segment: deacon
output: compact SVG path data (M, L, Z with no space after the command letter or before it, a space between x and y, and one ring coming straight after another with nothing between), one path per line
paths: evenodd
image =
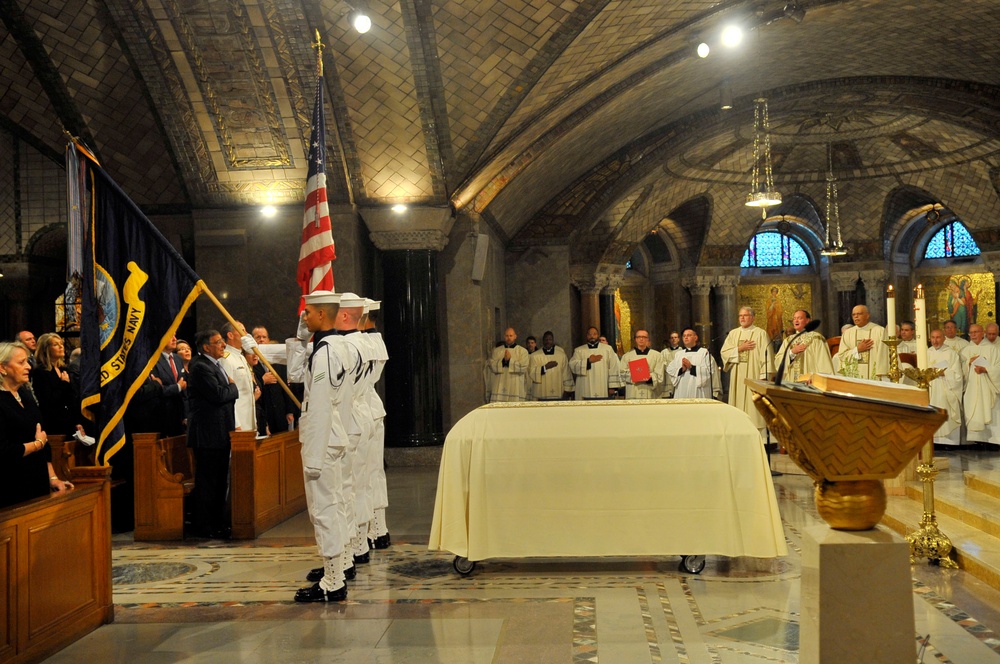
M569 367L569 360L563 349L555 345L552 331L546 331L543 335L541 348L530 355L529 376L533 383L531 393L534 400L544 401L549 400L561 400L566 392L573 392L574 386L572 374Z
M944 324L943 329L945 336L945 344L960 353L963 349L969 345L969 342L959 336L959 331L957 323L953 320L947 320ZM970 331L970 339L971 337L971 329Z
M513 327L508 327L504 334L504 343L494 349L488 364L492 377L490 393L490 402L518 402L526 400L526 390L525 375L528 369L529 360L527 350L516 344L517 334Z
M658 398L664 375L661 354L650 347L650 340L648 331L639 328L633 335L634 348L626 353L621 359L620 364L621 381L625 386L625 399L649 399ZM643 358L646 362L646 369L648 369L649 379L637 383L633 382L631 366L631 362L640 362Z
M970 343L960 352L966 383L966 389L963 402L967 428L967 442L1000 443L1000 405L998 405L997 392L1000 385L1000 350L985 340L983 326L974 324L969 327Z
M621 385L619 367L619 358L613 349L607 344L600 341L600 334L596 327L589 327L586 336L587 342L575 349L570 364L570 369L575 377L575 400L596 399L606 399L612 397Z
M754 405L750 388L745 383L746 379L766 379L770 365L768 353L768 339L766 331L754 325L755 313L751 307L745 306L739 309L738 316L739 326L729 332L720 352L724 370L729 372L729 404L744 411L749 417L763 437L766 427L763 419Z
M836 356L842 373L846 376L878 381L880 374L886 374L889 368L888 348L882 341L885 337L885 328L870 321L869 309L863 305L856 305L852 311L853 327L844 331L841 339L840 348Z
M256 401L260 396L260 389L256 385L251 368L243 356L242 351L252 353L257 344L253 337L246 333L242 323L237 322L238 328L227 322L220 328L226 342L225 352L220 361L228 376L233 379L239 390L239 397L235 405L236 423L236 430L257 432L256 413Z
M944 344L945 335L941 329L935 329L930 334L931 346L928 350L928 366L932 368L945 369L944 375L930 382L929 387L930 404L948 411L948 418L935 433L933 443L941 445L961 445L962 403L964 384L964 377L961 360L958 353Z
M683 330L682 338L685 350L677 352L667 368L667 375L674 387L674 398L711 398L713 391L713 380L716 370L716 365L707 348L698 348L698 336L693 328L688 327Z
M995 345L997 345L998 334L1000 336L1000 326L996 322L987 324L985 334L986 340Z
M795 340L794 344L789 348L789 344L794 337L789 337L785 339L774 360L776 370L783 358L785 362L783 382L794 381L801 375L807 373L833 374L834 370L829 348L824 336L815 330L803 334ZM811 320L809 312L800 308L793 313L792 324L797 334L803 331Z
M305 305L295 337L286 341L289 380L305 383L299 431L307 507L320 554L324 563L323 567L311 571L306 578L315 584L299 590L293 598L299 602L325 602L346 600L347 592L343 562L348 543L343 477L346 464L345 457L349 442L347 432L342 421L340 405L344 397L344 388L352 382L346 368L351 361L350 348L334 330L341 296L329 291L316 291L304 297ZM313 339L312 347L306 345L311 335Z

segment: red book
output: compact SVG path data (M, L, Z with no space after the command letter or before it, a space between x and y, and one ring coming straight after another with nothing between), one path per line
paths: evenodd
M644 383L650 380L651 376L649 365L647 360L644 356L629 362L629 367L631 378L633 384L639 384Z

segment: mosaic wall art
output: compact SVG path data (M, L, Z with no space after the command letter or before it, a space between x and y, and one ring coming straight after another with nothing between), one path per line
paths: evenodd
M756 314L755 324L765 330L771 340L780 342L783 330L790 328L792 316L797 309L804 309L813 314L812 288L810 283L783 283L779 284L742 284L738 286L737 306L752 306Z

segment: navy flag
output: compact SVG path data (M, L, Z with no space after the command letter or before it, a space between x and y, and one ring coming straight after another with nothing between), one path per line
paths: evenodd
M125 442L123 416L132 397L145 383L161 352L175 332L188 309L206 286L154 226L101 168L88 160L86 178L91 198L85 238L81 335L81 395L84 414L97 423L96 463L103 466Z

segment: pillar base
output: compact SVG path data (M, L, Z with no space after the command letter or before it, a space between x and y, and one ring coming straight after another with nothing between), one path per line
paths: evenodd
M878 662L882 664L910 664L916 660L915 624L909 558L909 547L905 541L883 530L853 531L838 531L823 525L804 529L803 536L799 664L815 664L835 662Z

